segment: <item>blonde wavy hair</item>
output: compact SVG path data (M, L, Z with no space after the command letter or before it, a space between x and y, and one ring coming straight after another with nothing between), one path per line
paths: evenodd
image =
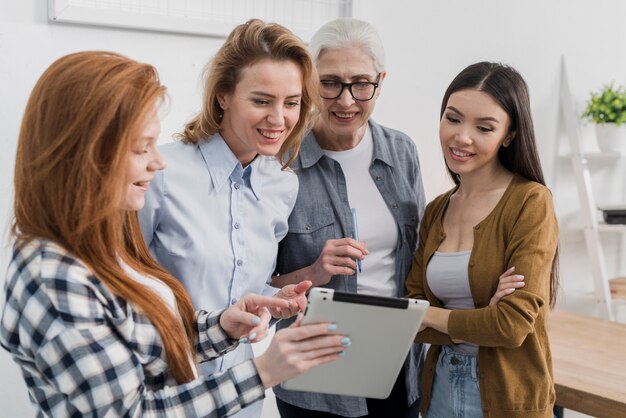
M253 19L238 26L233 30L217 53L207 65L204 72L204 84L203 105L200 113L187 123L183 132L176 136L187 143L197 143L222 130L220 124L223 113L216 96L221 93L233 93L239 80L243 69L265 59L294 62L301 69L303 77L303 88L299 119L297 123L276 156L285 169L296 158L300 148L303 135L309 129L313 115L320 108L319 81L316 69L308 50L301 40L285 27L274 23L266 23L258 19Z

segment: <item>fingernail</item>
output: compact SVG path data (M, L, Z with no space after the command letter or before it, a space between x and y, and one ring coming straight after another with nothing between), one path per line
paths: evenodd
M351 345L351 339L348 337L343 337L341 340L341 344L346 347Z
M334 331L337 330L337 325L335 324L329 324L327 328L329 332L330 331Z
M257 334L258 333L254 332L253 333L249 335L249 340L251 341L255 339L257 335Z
M242 344L244 344L248 342L248 338L244 336L245 337L241 337L239 340L239 343Z
M259 317L255 316L254 316L251 321L253 325L258 325L261 321Z
M345 356L345 352L343 351L339 352L338 351L338 356L342 357Z

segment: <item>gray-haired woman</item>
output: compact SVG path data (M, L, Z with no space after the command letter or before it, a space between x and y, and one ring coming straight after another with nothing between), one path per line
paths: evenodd
M405 282L416 245L417 227L425 205L425 200L416 145L406 134L379 125L370 118L386 76L383 45L375 29L368 23L353 19L338 19L326 24L313 36L309 48L316 63L320 78L323 103L320 116L304 140L299 154L292 166L299 175L300 188L295 206L289 219L289 232L280 245L273 285L279 287L310 279L314 284L348 292L398 297L406 295ZM276 387L275 392L281 417L333 416L417 417L419 403L418 374L422 359L422 346L414 344L389 398L383 400L289 391ZM354 239L356 233L351 208L358 212L360 241ZM356 259L362 263L358 274ZM282 320L278 327L286 326Z

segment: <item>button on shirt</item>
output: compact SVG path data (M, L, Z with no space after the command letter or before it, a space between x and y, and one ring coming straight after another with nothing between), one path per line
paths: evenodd
M153 255L161 264L184 284L196 308L210 311L227 307L248 293L271 295L278 291L268 285L275 266L278 243L288 232L288 217L295 203L299 183L293 172L281 170L281 165L275 158L258 156L245 170L220 135L216 134L199 144L171 143L160 148L168 164L168 168L157 173L146 195L146 203L139 216L144 237ZM202 365L202 372L206 374L225 369L253 356L248 344L213 362Z

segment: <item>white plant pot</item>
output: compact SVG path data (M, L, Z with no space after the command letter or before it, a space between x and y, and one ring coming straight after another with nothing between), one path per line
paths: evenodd
M618 126L614 123L596 124L596 137L600 151L607 152L616 152L626 154L626 125L624 124Z

